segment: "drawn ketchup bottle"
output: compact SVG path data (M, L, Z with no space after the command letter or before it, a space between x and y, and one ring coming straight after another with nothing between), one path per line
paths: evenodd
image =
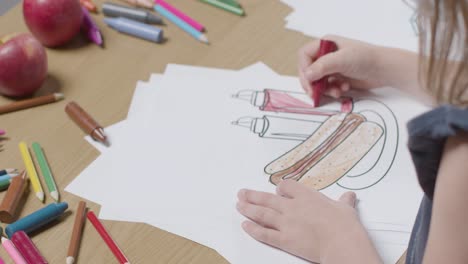
M253 133L263 138L303 141L312 135L322 123L316 121L282 117L272 116L267 116L267 115L260 118L252 117L243 117L231 123L235 125L247 128Z
M352 111L353 105L352 99L344 97L337 101L333 99L325 97L324 99L330 102L319 108L315 108L312 100L307 94L298 92L291 92L269 89L262 90L264 91L244 90L239 92L232 97L250 102L254 106L259 107L259 109L263 111L288 113L323 116L331 116L343 112L348 113Z

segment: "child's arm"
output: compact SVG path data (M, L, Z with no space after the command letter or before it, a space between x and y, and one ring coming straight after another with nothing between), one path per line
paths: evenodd
M468 176L468 132L448 139L446 144L439 171L434 195L433 206L430 230L423 263L468 263Z
M318 80L328 75L332 77L328 94L332 96L337 97L351 88L360 89L369 89L386 86L391 86L416 95L426 102L433 103L426 91L420 87L418 76L419 59L418 54L402 50L377 46L358 41L335 36L327 36L323 39L333 40L338 46L338 51L324 56L317 60L313 59L319 47L319 41L313 41L303 47L299 53L299 76L303 87L306 91L310 91L311 82Z
M241 190L238 195L239 201L237 205L239 212L251 220L241 224L244 230L255 239L310 261L324 264L335 263L369 263L382 263L360 220L354 207L356 198L354 193L348 191L337 201L332 200L317 191L310 189L295 181L287 180L281 182L278 186L276 195L268 193L248 190Z

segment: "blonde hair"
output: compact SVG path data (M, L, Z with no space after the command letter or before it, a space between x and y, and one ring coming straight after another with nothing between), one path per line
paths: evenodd
M468 36L467 32L468 28L468 0L418 0L418 27L420 35L420 80L422 85L424 85L440 104L445 103L468 106L468 94L466 94L468 86L468 45Z

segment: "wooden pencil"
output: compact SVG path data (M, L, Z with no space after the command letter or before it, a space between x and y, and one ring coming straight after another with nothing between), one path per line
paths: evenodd
M77 256L81 241L82 232L84 224L86 217L86 202L82 201L80 201L76 212L75 220L68 250L66 261L67 264L73 264L75 261Z
M63 99L64 99L64 95L60 93L56 93L48 95L47 95L30 99L23 100L11 103L11 104L0 106L0 114L3 114L21 110L30 108L38 106L55 102L59 101Z

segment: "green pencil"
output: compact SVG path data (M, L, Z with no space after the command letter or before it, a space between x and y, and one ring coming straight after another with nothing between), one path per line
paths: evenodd
M1 180L0 181L0 191L6 190L9 186L11 181L11 178L6 178Z
M231 5L231 6L240 8L241 7L239 3L237 1L233 0L219 0L219 2L222 2L226 4Z
M59 193L54 180L50 169L44 154L42 150L42 147L37 142L33 142L35 143L32 143L32 147L37 159L38 163L47 186L50 194L55 201L59 201Z
M244 14L244 10L241 8L232 6L223 2L216 0L199 0L201 1L219 8L227 11L231 12L240 16L243 16Z

